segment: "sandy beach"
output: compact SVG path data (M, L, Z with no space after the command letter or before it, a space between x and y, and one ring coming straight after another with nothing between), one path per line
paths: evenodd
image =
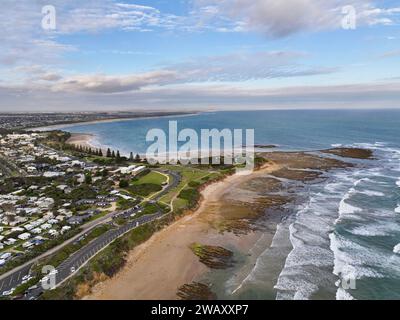
M150 240L133 250L129 255L126 266L115 277L97 285L85 299L116 300L123 299L148 299L152 300L169 299L177 299L177 291L180 286L194 281L210 270L201 263L188 247L194 242L198 242L210 245L233 246L245 251L259 238L256 233L251 232L246 235L236 236L232 233L221 233L210 225L219 219L218 215L222 214L221 207L227 199L224 200L233 190L247 181L278 169L277 165L271 165L249 176L233 175L222 181L206 187L202 192L203 201L198 209L193 214L186 216L153 236Z
M96 148L92 143L91 145L91 140L93 140L94 136L95 135L88 134L76 133L72 133L70 138L67 141L68 144L85 147Z

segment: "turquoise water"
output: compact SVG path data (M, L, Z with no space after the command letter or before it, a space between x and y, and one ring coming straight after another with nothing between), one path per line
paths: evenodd
M214 128L255 129L256 144L276 144L287 150L310 150L342 146L353 146L370 148L375 151L376 160L355 161L361 165L351 170L339 170L332 172L327 180L322 183L305 188L299 195L306 200L292 208L292 214L279 224L272 245L259 250L255 265L247 275L238 282L227 279L223 298L293 299L400 299L400 111L391 110L367 111L331 111L267 111L210 113L177 118L179 129L192 128L197 130ZM113 147L127 153L131 151L142 153L146 150L145 136L148 130L154 128L167 129L170 118L161 118L70 126L66 130L72 132L95 134L95 143ZM349 288L343 285L343 279L353 286ZM350 281L354 281L355 289Z

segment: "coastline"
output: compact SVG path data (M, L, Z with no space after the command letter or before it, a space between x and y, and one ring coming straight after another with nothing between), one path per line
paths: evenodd
M99 148L92 143L91 142L95 137L96 136L92 134L76 133L71 133L71 137L65 142L68 144L75 145L90 148Z
M65 128L69 128L82 125L88 125L102 123L110 123L127 121L142 120L150 119L167 118L176 118L196 116L201 114L205 112L195 112L193 113L185 113L174 115L168 115L146 116L141 116L126 118L119 118L105 119L89 121L75 122L70 123L53 125L41 127L34 127L25 129L25 131L46 131L61 130Z
M244 183L263 175L280 169L279 165L271 164L248 176L238 175L230 176L221 181L209 185L201 192L202 198L198 209L180 219L171 225L155 234L151 239L133 250L128 254L126 266L114 277L96 285L90 294L84 297L85 300L142 300L179 299L176 294L181 286L199 280L209 272L209 268L202 264L190 249L190 245L195 242L199 242L215 246L233 247L244 253L250 250L261 236L259 232L253 231L239 236L232 233L222 233L213 227L214 222L219 219L220 211L225 196ZM163 261L162 265L158 261ZM272 235L269 240L272 241Z

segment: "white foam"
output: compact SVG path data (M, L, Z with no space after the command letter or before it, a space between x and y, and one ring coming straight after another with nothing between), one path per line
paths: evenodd
M362 210L361 208L348 204L344 199L340 202L339 207L339 216L348 215L363 211Z
M397 254L400 254L400 243L394 247L393 252Z
M331 249L334 253L334 274L346 279L379 278L383 278L385 274L399 275L400 256L395 256L386 251L379 251L375 248L361 246L360 244L336 234L335 232L330 235L331 241Z
M355 298L345 290L343 288L339 288L337 291L336 296L336 300L355 300Z
M369 190L364 190L366 191L361 191L358 193L364 194L368 196L375 197L383 197L386 195L382 192L375 191Z
M396 182L396 184L399 188L400 186L400 180L399 178Z
M367 222L364 223L366 224L355 228L350 232L355 235L366 236L372 236L370 237L379 236L385 236L398 232L398 224L396 223L383 222L383 223L378 222L367 224Z
M399 204L397 208L396 207L394 211L396 212L394 213L400 213L400 206Z

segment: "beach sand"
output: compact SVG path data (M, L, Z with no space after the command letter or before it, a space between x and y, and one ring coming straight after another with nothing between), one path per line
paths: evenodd
M114 277L99 284L94 287L90 296L85 297L85 299L116 300L122 299L127 300L145 300L177 299L178 288L197 279L209 271L207 267L201 263L188 247L193 243L197 242L216 246L234 246L239 250L248 251L260 235L255 232L250 232L240 237L231 233L222 233L210 226L220 219L221 208L225 207L231 192L237 194L237 188L248 181L269 173L281 167L274 165L270 165L250 175L244 176L237 175L231 176L222 181L206 187L202 192L203 201L200 206L193 214L186 216L153 236L150 240L134 249L129 255L126 266Z
M94 136L95 135L88 134L76 133L72 133L70 138L67 141L68 144L85 147L87 147L96 148L90 143Z

